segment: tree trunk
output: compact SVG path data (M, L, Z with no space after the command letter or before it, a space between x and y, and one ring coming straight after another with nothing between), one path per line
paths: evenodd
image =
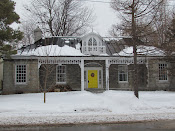
M44 103L46 103L46 91L44 91Z
M138 78L137 63L137 50L136 35L136 30L135 15L135 10L136 12L135 7L135 0L133 0L132 7L132 43L133 47L134 59L134 84L133 82L134 89L134 93L137 98L139 98L138 91Z

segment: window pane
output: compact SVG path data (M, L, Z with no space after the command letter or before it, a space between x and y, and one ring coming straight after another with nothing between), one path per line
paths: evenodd
M97 42L95 38L93 38L93 46L97 46Z
M128 81L128 71L127 66L123 65L124 66L118 66L118 78L119 76L118 80L121 81Z
M66 66L57 66L57 82L66 82Z
M26 65L16 65L16 83L25 83L26 81Z
M167 71L167 64L159 64L159 80L168 80Z
M90 38L88 42L88 46L92 46L92 38Z

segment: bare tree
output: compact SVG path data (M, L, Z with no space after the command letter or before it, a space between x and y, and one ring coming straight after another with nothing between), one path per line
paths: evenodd
M23 38L20 42L20 44L25 45L30 45L34 43L34 30L37 28L35 24L33 24L32 20L28 20L30 21L22 21L21 24L20 28L23 33L24 31Z
M63 36L70 35L68 36L76 35L80 35L85 32L85 30L88 26L89 28L90 23L93 22L93 18L91 10L87 7L80 1L74 0L33 0L31 3L31 5L26 5L25 8L32 16L35 23L41 27L42 31L48 35L57 36Z
M46 103L46 93L50 91L52 91L53 87L54 87L56 82L53 80L56 80L55 75L56 77L55 73L56 69L56 65L52 64L42 64L39 69L39 71L40 89L43 93L44 91L44 103ZM47 46L49 42L49 38L47 41L45 37L44 45L46 46L41 47L36 51L38 54L38 56L45 56L46 61L49 61L50 55L53 55L56 53L56 49L55 52L53 52L52 52L54 47L51 45L52 46ZM51 53L53 53L55 53L53 54Z
M46 103L46 93L52 89L55 85L55 82L52 80L55 79L53 73L54 75L55 69L56 71L56 66L51 64L44 64L43 66L42 64L39 70L40 82L40 89L43 93L44 91L44 103Z
M152 28L153 21L154 21L157 14L164 0L111 0L111 6L115 11L119 12L121 17L122 17L122 21L123 25L119 28L123 30L123 34L125 34L131 37L132 38L132 42L134 58L134 85L133 83L134 89L134 93L137 98L139 98L138 89L138 78L137 59L137 46L140 45L139 41L147 42L146 41L148 36L154 33L154 28ZM116 30L113 30L114 35L115 35L115 31L117 31L117 29L115 29Z

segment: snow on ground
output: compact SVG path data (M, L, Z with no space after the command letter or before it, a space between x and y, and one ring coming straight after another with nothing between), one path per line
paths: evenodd
M85 55L81 53L80 50L74 48L66 45L62 47L60 47L57 45L47 45L49 46L45 46L39 47L35 49L29 50L30 51L26 50L22 52L19 52L15 55L31 56L31 55L38 56L83 56Z
M159 119L175 119L175 92L166 92L162 91L150 92L140 92L140 99L137 99L132 91L106 91L103 93L99 93L97 94L85 91L82 92L78 91L76 92L67 92L47 93L46 96L47 99L45 105L43 102L43 93L24 94L4 95L0 95L0 125L8 125L45 124L62 124L93 123L101 123L131 121L158 120Z

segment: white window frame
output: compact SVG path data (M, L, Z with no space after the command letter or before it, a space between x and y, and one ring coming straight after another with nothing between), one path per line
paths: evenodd
M158 66L158 78L159 82L167 82L168 80L168 71L167 67L168 69L168 64L166 63L159 63ZM164 65L165 66L166 65L165 73L166 71L165 78L167 79L159 79L163 76L160 75L163 71L164 72L163 70L162 71L161 73L161 71L160 67ZM164 69L165 68L163 68L161 69ZM162 75L163 75L164 74L162 74Z
M57 65L56 68L56 84L66 84L66 74L67 70L66 72L66 65ZM64 69L65 69L64 73L59 73L63 75L64 75L64 81L58 81L58 67L65 67Z
M128 70L128 66L126 65L118 65L118 82L121 83L128 83ZM123 80L122 82L120 79L120 74L124 74L127 75L126 77L126 81ZM121 66L122 68L125 67L126 68L125 73L121 73L119 69Z
M27 65L26 64L17 64L15 65L15 84L26 84L27 83ZM18 66L25 66L25 73L19 73L17 72ZM24 75L23 77L25 76L25 79L22 80L26 80L24 82L19 82L17 81L18 79L17 79L18 77L17 76L18 74ZM22 77L22 76L21 77ZM22 79L22 78L21 79Z
M98 40L94 37L90 37L88 40L88 51L91 52L98 52Z

